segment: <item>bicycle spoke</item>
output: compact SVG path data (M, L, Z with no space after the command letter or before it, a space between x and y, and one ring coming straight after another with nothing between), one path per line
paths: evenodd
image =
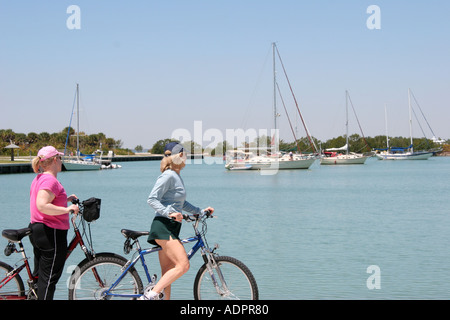
M127 299L136 298L142 292L143 288L141 280L137 273L134 269L126 273L120 281L118 280L123 272L122 268L125 263L124 261L114 256L103 256L88 263L80 268L80 271L72 276L71 283L75 286L69 289L69 298L76 300L98 300L121 299Z
M0 279L2 279L0 285L0 300L13 300L18 299L22 300L28 298L25 294L24 285L22 280L20 276L17 272L18 269L14 269L10 266L4 262L0 262Z

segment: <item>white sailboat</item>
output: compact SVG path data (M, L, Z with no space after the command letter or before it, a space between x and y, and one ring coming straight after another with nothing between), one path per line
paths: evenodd
M243 150L233 150L227 152L225 168L229 170L268 170L272 169L276 170L291 169L308 169L313 164L316 159L314 156L304 156L296 154L291 155L287 154L282 155L276 154L272 156L266 155L257 155L252 152L250 152Z
M427 160L433 155L433 151L414 151L413 145L412 128L412 117L411 96L411 92L409 88L408 91L409 113L410 137L410 146L403 148L395 148L389 147L389 139L387 135L387 149L376 154L377 158L381 160Z
M66 171L78 171L97 170L101 169L101 163L94 161L94 157L91 155L82 157L79 148L79 84L77 84L76 89L77 113L77 149L75 158L68 158L65 156L62 162L64 167Z
M226 155L226 161L225 168L229 170L269 170L298 169L307 169L315 162L316 158L315 156L307 156L299 154L281 154L276 146L275 148L276 142L273 142L268 155L267 152L267 148L260 148L257 150L263 154L255 154L247 149L243 150L236 150L228 151ZM277 85L276 76L276 71L275 56L276 44L272 42L273 60L274 94L274 118L275 134L277 131L277 118L279 115L277 111L276 98ZM304 123L304 126L309 138L309 133ZM275 135L272 140L276 140L279 138ZM297 106L298 111L301 117L301 114Z
M368 157L362 154L354 153L349 153L347 143L344 147L340 148L331 148L324 152L324 157L321 158L320 163L322 165L337 165L358 164L364 164ZM347 153L341 154L334 151L340 151L346 149Z
M320 164L323 165L341 165L354 164L364 164L368 157L364 154L349 152L348 129L348 103L349 95L347 90L346 93L346 145L340 148L330 148L325 150L323 157L321 157ZM338 152L340 151L345 151L345 154Z

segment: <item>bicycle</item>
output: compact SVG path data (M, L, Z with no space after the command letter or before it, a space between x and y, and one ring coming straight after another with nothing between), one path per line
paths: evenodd
M26 255L24 246L22 240L33 232L29 227L20 229L7 229L2 231L2 236L9 240L4 252L7 257L13 253L21 253L23 264L19 262L13 267L6 263L0 261L0 300L33 300L37 299L37 275L33 275L29 260L30 258ZM91 198L81 202L77 199L71 202L79 205L80 209L78 214L80 222L76 224L77 216L72 216L71 220L74 231L74 236L68 245L66 260L78 245L86 257L77 265L80 267L90 261L102 256L117 256L113 253L95 253L93 247L92 238L90 230L90 222L99 218L101 200L96 198ZM24 268L27 272L27 280L28 288L26 291L24 283L20 273ZM86 234L86 229L89 230L89 238ZM82 232L80 232L79 226L81 226ZM86 221L89 227L86 228ZM16 244L20 247L17 249Z
M135 267L140 260L148 282L146 289L151 289L156 283L157 275L150 275L144 256L162 250L159 246L145 249L141 248L138 238L149 234L149 231L137 231L122 229L121 233L126 239L124 245L124 253L129 254L134 246L136 251L130 260L125 262L121 259L108 257L100 257L87 263L80 269L73 273L70 279L69 300L84 300L137 299L144 293L144 287L142 281ZM214 217L209 211L205 211L200 214L192 215L184 215L184 219L189 222L193 222L194 236L181 240L183 244L196 242L187 255L190 260L199 249L204 261L197 273L194 282L194 300L231 299L258 300L258 288L254 276L244 263L234 258L227 256L219 256L215 252L218 248L217 243L212 250L208 245L205 236L207 229L206 219ZM101 277L103 285L99 287L97 280L92 271L96 271ZM202 229L198 229L199 223L203 224Z

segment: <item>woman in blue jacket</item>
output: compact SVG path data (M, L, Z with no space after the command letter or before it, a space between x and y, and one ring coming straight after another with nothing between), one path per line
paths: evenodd
M186 157L184 151L179 144L171 143L166 146L166 155L161 162L161 174L158 178L148 198L148 203L155 211L155 217L152 223L148 240L149 243L161 246L162 250L159 253L162 277L154 287L146 288L141 300L160 300L164 289L164 299L170 299L171 288L171 284L177 279L187 272L189 268L189 261L183 245L180 242L179 235L183 218L182 211L186 211L195 214L199 214L202 210L186 201L186 193L183 181L180 175L181 170L185 167ZM209 210L213 213L213 208L209 207L204 210Z

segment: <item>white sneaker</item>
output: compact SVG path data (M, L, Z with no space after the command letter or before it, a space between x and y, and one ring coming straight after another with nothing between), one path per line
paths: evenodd
M151 290L156 286L156 281L157 277L156 274L154 274L151 279L152 281L148 284L144 290L144 291L143 295L138 298L138 300L163 300L164 298L164 291L163 289L161 293L158 293Z
M146 292L145 291L143 295L138 298L138 300L163 300L164 298L164 293L158 293L150 290Z

